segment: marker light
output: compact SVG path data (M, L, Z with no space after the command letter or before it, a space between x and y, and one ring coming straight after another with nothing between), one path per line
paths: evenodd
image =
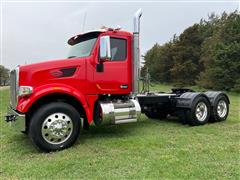
M26 96L32 94L33 90L34 89L30 86L20 86L19 89L19 94L17 95L22 96Z

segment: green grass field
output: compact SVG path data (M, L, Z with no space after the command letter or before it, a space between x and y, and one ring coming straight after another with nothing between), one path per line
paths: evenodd
M0 114L1 112L0 123L1 131L0 138L1 145L0 154L1 158L0 165L0 179L18 179L23 178L40 179L40 178L49 179L153 179L240 179L240 97L236 94L229 94L230 100L230 113L227 121L219 123L213 123L202 126L194 127L183 125L174 120L151 120L142 115L140 121L136 123L118 125L114 126L97 127L91 126L89 131L82 131L80 137L75 145L68 149L58 152L45 154L38 152L32 145L28 137L25 135L15 131L8 124L3 121L3 115L5 115L9 99L8 90L0 90L1 100ZM168 85L152 87L161 91L170 90Z

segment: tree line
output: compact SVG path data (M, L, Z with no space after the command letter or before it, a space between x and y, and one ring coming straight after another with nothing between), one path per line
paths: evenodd
M9 84L9 74L10 72L8 71L10 70L4 67L5 66L0 65L0 86L5 86Z
M207 20L203 19L200 22L193 25L184 30L179 36L174 35L170 41L162 45L156 44L149 50L148 50L144 56L145 63L142 69L142 74L143 76L148 68L152 80L161 83L171 83L180 86L198 85L205 88L217 90L227 90L240 91L240 14L236 11L228 14L224 12L220 16L213 13L209 16Z

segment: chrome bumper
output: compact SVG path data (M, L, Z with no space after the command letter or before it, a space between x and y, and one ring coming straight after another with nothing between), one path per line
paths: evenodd
M8 109L8 113L5 117L5 121L9 123L10 123L10 125L16 129L16 130L24 132L26 130L25 126L26 128L25 123L25 116L24 114L20 114L14 110L10 107Z

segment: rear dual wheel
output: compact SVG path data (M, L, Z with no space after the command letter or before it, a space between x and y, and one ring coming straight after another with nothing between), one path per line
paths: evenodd
M211 111L210 104L207 98L203 96L199 96L198 98L197 96L193 103L191 109L186 109L180 114L178 115L182 116L180 118L184 124L189 124L193 126L203 125L207 123L210 117Z
M192 106L191 109L186 109L180 112L179 116L181 120L184 124L189 124L194 126L206 124L208 121L213 122L218 122L226 120L227 117L229 112L229 102L226 96L222 95L219 95L215 100L212 107L211 108L210 103L206 97L202 96L197 97L194 101Z
M226 120L227 117L229 112L229 102L225 95L221 95L217 97L215 101L217 103L213 103L216 104L212 107L213 109L212 108L211 118L211 122L218 122Z
M69 147L74 144L79 135L81 123L80 116L78 112L75 108L68 104L61 102L55 102L48 104L44 105L37 110L33 115L30 122L29 129L29 134L30 138L35 145L41 150L46 152L60 150Z

